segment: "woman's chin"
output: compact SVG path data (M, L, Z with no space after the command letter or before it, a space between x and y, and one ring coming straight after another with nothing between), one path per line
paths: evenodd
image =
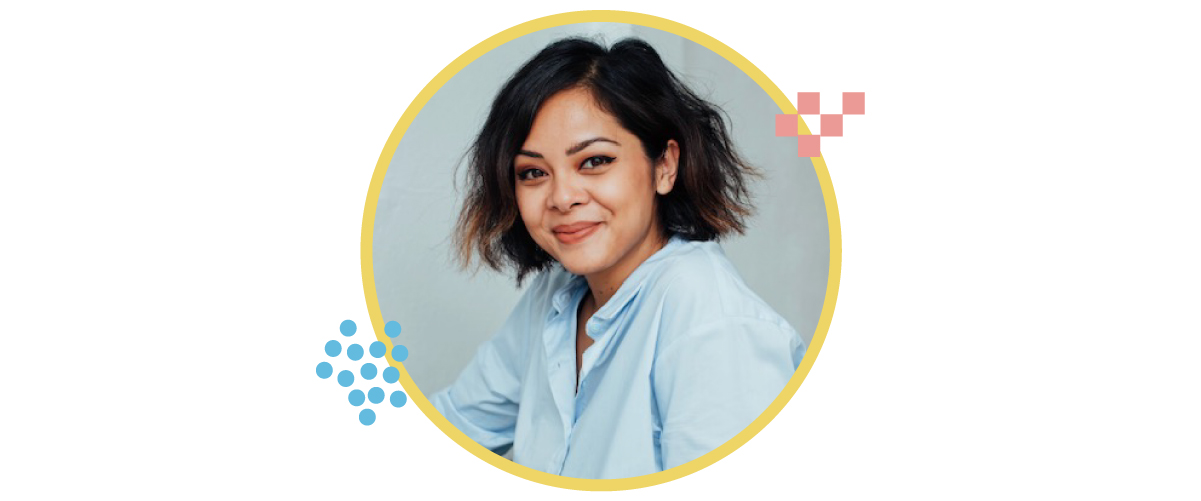
M593 241L587 241L569 245L563 244L555 240L550 246L542 245L545 250L569 272L578 275L586 275L601 269L604 256L598 256L597 247Z
M609 266L609 261L602 256L592 255L584 249L573 249L573 250L561 253L558 260L568 272L578 275L589 275L605 269Z
M576 275L588 275L600 270L602 267L593 262L586 260L574 259L568 259L566 260L560 260L560 262L567 271Z

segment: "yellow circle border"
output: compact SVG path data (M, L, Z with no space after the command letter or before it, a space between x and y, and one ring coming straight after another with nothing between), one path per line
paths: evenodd
M545 29L564 25L591 22L611 22L644 26L672 33L697 43L724 57L749 76L772 97L784 114L796 114L796 108L783 92L754 65L731 48L704 33L679 23L651 15L622 11L579 11L546 16L509 28L481 42L451 62L424 87L403 114L385 144L371 180L364 211L361 244L363 282L366 302L377 339L388 345L387 358L390 365L399 369L401 384L421 411L450 438L481 459L504 471L528 480L560 488L595 491L627 490L650 486L681 478L709 466L739 448L765 427L791 399L809 372L823 344L831 322L839 286L842 247L840 223L835 196L829 173L823 157L812 158L827 212L830 248L827 290L819 320L809 348L793 377L769 407L746 428L724 444L688 463L653 474L617 479L584 479L560 476L532 469L508 460L479 445L456 428L437 411L412 380L403 366L391 357L391 338L386 336L374 279L372 244L376 209L384 178L395 151L408 127L431 97L452 77L483 54L519 37ZM798 120L801 134L811 134L804 122Z

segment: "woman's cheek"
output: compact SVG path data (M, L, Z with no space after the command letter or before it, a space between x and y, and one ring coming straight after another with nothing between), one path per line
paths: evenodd
M532 209L532 198L528 188L521 187L519 186L516 191L516 198L519 214L528 227L532 227L536 221L538 217Z
M539 246L545 249L545 239L542 230L542 212L539 208L540 206L535 193L531 193L531 189L527 186L524 190L519 188L517 192L517 202L519 213L527 230L530 235Z

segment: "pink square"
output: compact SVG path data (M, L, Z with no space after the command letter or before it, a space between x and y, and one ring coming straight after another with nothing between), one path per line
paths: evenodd
M821 122L820 136L832 137L834 136L841 137L843 134L843 115L839 114L820 114Z
M843 104L842 113L845 115L861 115L865 114L865 92L843 92Z
M803 114L813 115L820 114L820 93L816 92L799 92L797 95L797 102L798 114Z
M820 157L820 136L812 135L798 135L798 156L803 157Z
M777 137L792 136L797 136L799 132L798 115L788 114L776 114L775 130L775 134Z

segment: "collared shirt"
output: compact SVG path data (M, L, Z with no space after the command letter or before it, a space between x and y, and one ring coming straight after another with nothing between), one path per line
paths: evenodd
M795 371L807 347L791 326L746 286L717 243L688 241L674 235L666 246L642 263L584 326L594 343L583 353L577 386L575 339L578 307L589 287L585 279L556 266L536 276L500 330L481 347L453 385L433 396L432 404L458 429L485 447L499 452L512 446L514 462L549 473L578 478L621 478L658 472L688 462L723 444L751 423L775 399Z

